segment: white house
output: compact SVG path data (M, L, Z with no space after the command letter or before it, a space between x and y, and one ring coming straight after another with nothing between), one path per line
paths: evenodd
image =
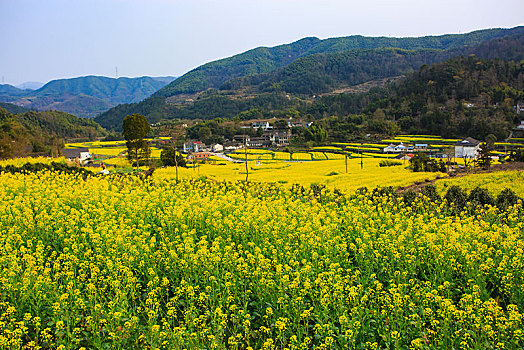
M189 142L185 142L183 146L183 152L187 153L190 152L200 152L204 150L205 148L205 144L204 144L200 141L191 141Z
M458 141L455 145L455 158L463 158L476 159L479 153L480 147L480 141L474 139L470 137L466 138L461 141Z
M393 153L395 148L395 145L394 144L390 144L384 148L383 151L385 153Z
M214 152L222 152L224 150L224 146L220 144L219 144L215 143L217 144L212 144L211 146L211 150Z
M91 155L88 148L76 148L72 149L63 149L61 153L67 159L71 161L78 159L81 162L83 162L92 157L91 156Z
M263 128L261 129L266 130L270 128L270 125L268 121L254 121L253 123L252 121L251 127L254 129Z
M414 149L414 146L411 146L405 145L402 143L401 143L398 145L391 144L384 148L383 151L385 153L402 153L415 150Z

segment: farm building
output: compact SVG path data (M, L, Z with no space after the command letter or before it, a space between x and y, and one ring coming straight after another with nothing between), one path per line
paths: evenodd
M410 151L412 152L414 150L414 146L411 146L400 143L399 145L391 144L385 147L383 150L384 153L404 153Z
M65 158L71 161L78 159L81 162L83 162L92 157L91 156L91 155L88 148L83 147L83 148L64 149L60 152Z
M480 141L477 140L470 137L459 141L455 144L455 158L466 158L473 159L477 158L480 148Z

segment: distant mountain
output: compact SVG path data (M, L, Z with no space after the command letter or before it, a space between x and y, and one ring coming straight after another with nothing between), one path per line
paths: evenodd
M417 38L395 38L354 36L321 40L317 38L306 38L290 44L270 48L260 47L232 57L208 63L191 71L159 90L149 98L139 103L123 104L109 110L95 119L108 129L119 129L125 114L142 113L152 122L172 118L195 118L208 119L218 117L231 117L254 108L267 111L285 109L290 107L299 108L315 95L319 94L343 92L363 83L380 84L418 69L422 65L442 61L451 57L476 53L480 45L490 41L500 41L492 44L500 48L508 36L523 37L524 26L510 29L488 29L457 35L430 36ZM489 53L489 49L481 53Z
M45 85L44 83L36 82L25 82L17 86L17 88L24 90L36 90L40 88Z
M0 85L0 101L12 103L28 108L40 110L58 110L84 117L93 117L119 104L137 102L142 100L175 79L174 77L160 77L120 78L116 79L98 76L87 76L78 78L54 80L35 90L22 90L9 85Z
M93 140L107 135L107 131L91 119L81 118L59 111L41 111L37 112L33 111L17 114L10 113L4 108L0 107L0 159L29 155L30 154L43 152L49 154L55 154L63 145L65 139L79 138Z
M23 90L8 84L0 84L0 99L10 99L11 97L15 98L29 93L31 91L29 90ZM2 101L5 102L7 101Z

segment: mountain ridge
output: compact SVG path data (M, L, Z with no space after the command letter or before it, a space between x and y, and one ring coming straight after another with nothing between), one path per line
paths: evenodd
M513 35L524 36L524 26L506 29L486 29L464 34L453 34L408 38L373 37L355 36L336 38L320 39L313 37L304 38L292 43L271 47L258 47L230 57L207 63L190 71L139 103L119 105L101 114L95 119L103 126L110 129L118 129L125 114L138 113L144 114L152 123L161 119L182 118L198 118L207 119L217 117L232 117L236 113L259 107L255 104L246 102L241 104L238 100L238 89L228 93L227 85L238 80L249 80L266 75L270 76L285 70L301 60L313 60L313 67L319 62L311 59L312 55L336 55L342 52L362 52L367 49L380 51L386 49L409 50L423 54L423 50L432 50L436 58L432 60L421 61L420 64L429 64L471 51L478 45L490 40L497 40ZM271 100L272 109L284 106L288 91L284 89L276 89L277 92L257 91L246 97L261 100ZM348 85L362 83L367 79L387 78L388 74L374 74L349 82L338 82L333 85L324 72L319 72L321 79L327 79L326 89L295 92L311 94L326 93L330 89L335 90L345 83ZM408 73L419 68L415 63L405 69L399 68L391 72L391 77ZM211 109L199 108L192 106L204 103L207 98ZM449 52L437 60L438 52ZM318 83L318 77L311 76L313 83ZM309 74L313 71L304 69L305 74ZM223 91L218 96L214 91ZM303 87L312 85L304 82ZM327 71L331 68L328 64ZM293 96L288 97L293 101ZM299 78L298 84L302 83Z
M124 77L114 78L92 75L73 78L52 80L36 90L22 90L10 85L0 85L0 101L11 103L30 109L47 110L51 109L59 110L82 117L93 117L106 110L121 103L138 102L149 96L176 78L172 77L146 77L130 78Z

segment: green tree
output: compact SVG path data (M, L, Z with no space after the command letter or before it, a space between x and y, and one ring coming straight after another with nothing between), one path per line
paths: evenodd
M128 153L127 156L130 161L134 161L137 168L138 168L142 159L148 159L150 155L150 149L146 140L144 139L150 130L149 124L143 115L136 114L132 114L125 117L122 124L123 134L126 141L126 145L128 149Z
M278 130L285 130L289 129L289 126L287 121L283 119L279 119L274 122L274 128Z
M477 160L477 165L484 168L489 168L491 165L492 161L492 157L495 146L494 144L496 140L496 138L493 134L489 134L486 138L486 142L481 144L481 147L479 153L479 157Z
M306 141L313 141L318 143L325 142L327 138L328 135L326 129L320 125L316 124L314 124L307 128L306 127L304 134Z
M164 166L179 166L186 167L186 161L184 157L177 151L174 145L169 145L162 150L160 157L161 161Z

